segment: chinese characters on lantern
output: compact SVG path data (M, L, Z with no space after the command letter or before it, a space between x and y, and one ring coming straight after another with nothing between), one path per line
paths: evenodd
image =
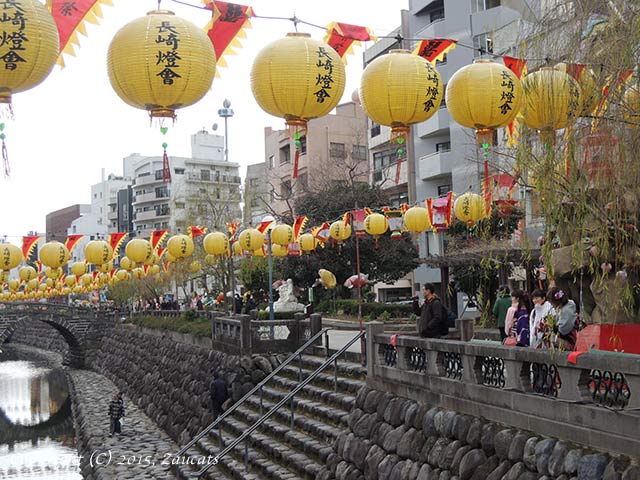
M501 75L502 79L501 85L503 89L501 96L499 108L502 115L507 115L512 109L511 105L514 100L514 88L515 88L512 76L507 72L503 71Z
M318 103L324 103L325 99L331 96L328 90L332 90L332 85L334 81L332 76L333 70L333 61L329 54L324 47L318 47L317 53L318 59L316 66L320 68L320 71L317 76L315 85L321 87L314 94L316 97Z
M10 70L15 70L19 63L23 63L27 61L20 56L19 52L25 50L24 43L29 41L24 32L28 20L25 16L24 8L18 0L8 0L0 2L0 9L3 13L0 17L0 24L12 26L11 32L3 29L0 35L0 53L3 53L0 58L5 64L5 69ZM3 49L8 47L8 51L5 54Z
M431 82L431 85L427 89L425 93L426 100L423 103L425 112L428 112L437 107L435 103L439 94L439 85L440 81L439 76L437 72L433 66L429 62L426 65L428 72L427 80Z
M168 21L164 21L157 27L158 31L158 36L156 40L156 44L163 44L170 49L165 51L159 50L158 52L156 65L160 65L165 68L156 75L161 77L165 85L173 85L175 78L182 78L176 71L181 66L177 63L181 58L178 53L179 37L181 36L174 26Z
M569 83L569 97L568 108L567 112L568 116L573 117L577 116L580 112L581 105L580 104L580 88L577 82L571 81Z

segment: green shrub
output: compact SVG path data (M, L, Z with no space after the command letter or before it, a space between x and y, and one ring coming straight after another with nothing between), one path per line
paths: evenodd
M274 320L293 319L294 317L294 313L303 313L301 312L274 312ZM259 320L269 320L269 309L265 310L260 310L258 316Z
M192 321L196 319L197 318L197 314L195 310L191 309L187 309L182 315L183 316L185 320Z
M383 321L387 321L391 318L391 314L387 311L385 309L379 316L379 318Z
M211 326L211 321L205 318L193 317L193 320L189 320L186 314L180 317L165 317L137 316L133 318L133 323L141 327L187 333L199 337L211 337L212 333Z

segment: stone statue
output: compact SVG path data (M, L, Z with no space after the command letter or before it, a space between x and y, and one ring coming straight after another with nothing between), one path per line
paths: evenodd
M294 293L294 287L292 279L288 279L278 288L279 298L274 304L274 311L279 312L299 312L304 310L304 305L297 302L297 299Z

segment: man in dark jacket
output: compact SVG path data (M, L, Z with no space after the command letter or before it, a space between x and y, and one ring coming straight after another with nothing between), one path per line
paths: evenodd
M212 410L214 421L222 412L222 406L228 398L227 386L220 373L214 373L214 379L210 386L210 394L212 405Z
M440 300L436 294L434 285L430 283L425 283L423 289L424 302L420 308L417 296L413 300L413 307L414 313L418 316L417 325L417 331L421 337L434 338L438 338L448 334L448 329L447 320L443 306Z
M121 434L121 418L125 416L124 409L124 404L121 392L117 392L119 393L114 394L113 398L109 405L108 413L110 418L110 436L113 436L114 432L115 433Z

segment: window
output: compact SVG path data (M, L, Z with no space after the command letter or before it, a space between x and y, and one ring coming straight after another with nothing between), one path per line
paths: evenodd
M304 135L299 139L300 143L299 149L300 155L305 155L307 152L307 139L306 135Z
M475 13L497 7L501 5L501 0L471 0L472 13Z
M157 216L162 216L169 215L170 212L168 204L163 204L155 208L155 211Z
M290 180L286 180L281 183L281 188L280 195L285 198L290 196L292 192L291 186L291 182Z
M474 36L473 40L474 46L474 57L479 57L486 53L493 53L493 40L491 35L487 33L475 36Z
M381 131L381 125L375 122L372 122L372 125L370 131L370 137L372 138L376 136L380 135Z
M381 170L378 170L373 172L373 180L374 182L378 182L382 181L383 177L383 174Z
M446 109L447 105L446 104L446 95L443 95L442 98L439 108L442 109ZM446 84L444 84L443 87L443 91L447 92L446 91Z
M161 227L161 228L165 229L168 228L168 222L164 221L166 222L162 222Z
M249 182L249 184L251 187L255 187L258 186L259 182L259 179L257 178L251 178Z
M155 188L155 192L156 198L165 198L169 197L168 187L165 185L166 186L157 187Z
M161 228L161 224L159 221L158 223L154 223L154 224L153 228L155 229L159 229Z
M174 171L175 174L179 175L183 175L185 173L185 169L183 168L175 168Z
M352 158L355 159L366 159L367 157L367 150L366 146L362 145L353 145L352 148Z
M297 178L298 184L301 190L307 190L308 186L308 174L306 172L298 174L298 180Z
M438 196L441 197L447 195L451 190L451 186L450 184L446 184L444 185L439 185L437 188Z
M273 168L275 167L274 156L275 155L270 155L268 161L269 168Z
M163 180L163 170L156 170L155 173L155 180Z
M330 157L337 158L345 158L346 156L345 145L342 143L338 143L330 142Z
M444 6L442 6L438 8L433 10L429 13L431 23L435 22L439 20L444 20L445 16Z
M392 164L397 163L397 153L395 149L389 149L387 150L373 153L374 171L378 171Z
M436 143L435 148L436 146L436 152L449 152L451 149L451 145L449 140L448 142L446 142Z
M406 192L400 192L400 193L392 195L389 196L389 204L390 206L395 208L399 208L402 204L407 203L408 199L408 193Z
M198 189L199 193L204 194L208 193L207 192L206 188L200 188Z
M211 171L207 169L204 169L200 170L200 179L204 181L210 181L211 179Z
M291 159L290 151L290 147L291 146L287 145L283 147L281 147L279 152L280 156L279 161L280 159L280 165L290 163Z

